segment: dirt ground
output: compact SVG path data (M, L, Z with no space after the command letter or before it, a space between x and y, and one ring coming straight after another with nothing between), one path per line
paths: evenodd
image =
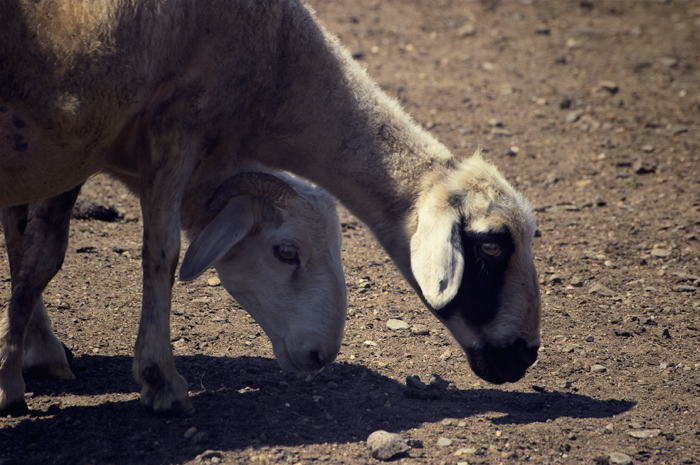
M364 225L342 210L343 256L348 288L349 312L344 343L336 363L314 378L282 372L273 359L270 342L250 317L221 288L207 285L213 271L191 283L175 283L171 329L177 367L190 383L196 415L184 418L160 418L141 410L130 366L140 303L140 212L137 200L116 182L98 175L85 187L82 197L119 210L126 218L116 222L73 220L66 264L45 294L56 333L74 353L75 381L27 380L29 416L0 419L0 465L48 464L275 463L376 463L365 442L371 432L382 429L401 434L413 446L397 464L517 463L700 463L700 124L700 4L692 0L311 0L319 16L389 94L396 96L413 116L456 153L470 153L480 146L534 205L540 228L533 247L543 293L542 345L538 362L518 384L491 386L474 376L455 341L421 304ZM0 249L0 306L6 306L11 292L4 244ZM398 317L413 327L426 325L428 334L388 330L386 321ZM431 386L420 395L406 388L406 376L417 376Z

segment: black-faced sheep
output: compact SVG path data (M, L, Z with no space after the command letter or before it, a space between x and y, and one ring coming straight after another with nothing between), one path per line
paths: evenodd
M201 192L211 192L244 158L294 172L326 188L369 226L412 286L465 350L471 366L480 377L495 383L519 380L536 358L540 339L540 294L530 245L536 226L529 204L482 157L458 158L417 125L392 98L387 97L299 0L243 0L226 4L175 0L129 2L106 0L95 6L68 1L40 2L13 0L1 4L0 10L0 206L24 203L65 192L106 167L138 176L143 215L144 320L168 318L171 285L177 261L180 199L193 198L199 207L207 201ZM137 378L170 385L174 380L148 370L156 361L143 350L149 343L140 337L137 343ZM0 358L11 359L19 341L8 341L7 331L0 333ZM176 405L187 394L173 388L151 404ZM0 391L7 378L0 367Z

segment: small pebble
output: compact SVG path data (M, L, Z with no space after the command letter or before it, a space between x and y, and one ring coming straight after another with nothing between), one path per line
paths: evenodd
M197 434L198 430L196 427L192 426L185 431L184 436L185 439L190 439L194 437Z
M418 325L414 325L411 329L412 334L415 335L429 335L429 330L428 326L420 324L416 324Z
M191 440L194 444L201 444L205 443L209 441L209 437L208 433L204 432L199 432L193 436Z
M207 281L208 286L215 287L220 286L221 284L221 282L219 278L217 277L210 277L212 278L208 278Z
M423 390L427 389L427 385L421 381L419 377L417 376L412 376L408 375L406 379L406 384L408 388L413 388L421 390Z
M609 455L610 463L617 465L630 465L633 463L631 457L623 453L618 452L614 452Z
M607 369L605 366L596 364L596 365L591 366L591 372L594 373L602 373L607 371Z
M615 295L615 292L609 288L600 283L597 283L590 288L588 292L590 294L596 294L602 296L611 297Z
M439 437L436 444L439 447L447 447L451 446L453 442L451 439L443 437Z
M672 289L676 292L696 292L697 288L695 286L683 285L678 285Z
M565 119L566 122L573 123L577 121L583 116L584 112L583 110L573 110L568 113Z
M367 444L371 451L373 457L380 460L385 461L390 460L400 454L404 453L410 449L409 445L406 442L400 435L382 430L379 430L371 433L367 440Z
M409 328L409 324L402 320L391 318L393 319L389 319L386 323L387 328L391 330L398 330L407 329Z
M594 342L594 336L590 335L588 335L585 339L586 342Z
M628 431L628 435L637 439L647 439L657 437L661 434L661 430L657 429L653 429L649 430L640 430Z

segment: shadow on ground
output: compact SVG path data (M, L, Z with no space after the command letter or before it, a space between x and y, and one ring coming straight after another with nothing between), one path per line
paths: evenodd
M189 380L196 412L194 416L164 418L155 416L142 409L135 397L138 387L131 377L131 359L127 357L84 356L75 359L74 364L78 379L70 382L28 380L27 387L36 402L45 401L43 405L30 404L33 412L17 424L0 429L0 448L17 451L13 458L18 464L45 463L48 457L33 453L33 444L42 440L41 450L52 450L45 442L56 442L56 450L67 451L66 442L71 443L71 454L51 457L51 462L72 463L107 462L120 464L176 462L190 461L206 449L227 450L333 442L344 443L363 440L375 429L402 431L447 418L467 418L479 414L494 412L494 424L524 424L552 420L560 417L581 418L610 417L633 408L633 402L612 399L602 400L572 393L552 392L511 392L494 389L457 390L441 380L430 388L431 399L420 399L408 395L405 385L359 365L337 363L312 379L280 371L274 360L256 357L227 358L198 355L177 358L178 369ZM85 405L63 405L61 393L87 397ZM193 439L185 437L185 432L194 426L200 434ZM181 438L177 447L160 448L161 443L173 444L172 437Z

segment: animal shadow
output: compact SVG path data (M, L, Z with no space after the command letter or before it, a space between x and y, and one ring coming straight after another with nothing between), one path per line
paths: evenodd
M448 418L466 418L492 412L496 424L526 424L564 417L577 418L609 417L631 409L635 403L622 400L602 400L567 392L524 392L483 389L460 390L450 386L448 381L438 378L424 389L428 394L418 394L400 382L377 373L364 366L338 362L312 378L281 371L274 360L257 357L228 358L196 355L175 357L178 369L188 380L196 412L192 417L158 417L142 409L138 402L138 385L131 378L131 357L81 356L73 361L78 379L71 381L27 380L33 398L45 402L38 405L30 400L31 415L11 427L0 427L0 450L12 451L11 458L22 464L46 463L47 457L64 463L83 462L88 457L100 463L178 463L191 460L207 449L223 450L363 441L373 430L384 429L399 432ZM196 433L186 438L185 433L196 429ZM95 406L95 397L105 400Z

